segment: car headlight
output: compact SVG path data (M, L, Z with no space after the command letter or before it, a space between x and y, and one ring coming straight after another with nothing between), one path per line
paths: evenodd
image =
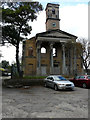
M73 82L72 85L73 86L74 86Z

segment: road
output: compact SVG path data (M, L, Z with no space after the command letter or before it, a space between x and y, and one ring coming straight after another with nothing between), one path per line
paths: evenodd
M2 116L2 77L0 77L0 120L1 120Z
M54 91L54 90L50 88L46 88L42 86L32 86L27 89L23 88L3 88L2 97L2 108L3 118L88 118L88 89L85 89L76 87L75 90L76 91Z
M2 84L5 79L10 79L12 77L10 76L0 76L0 120L1 120L2 116Z

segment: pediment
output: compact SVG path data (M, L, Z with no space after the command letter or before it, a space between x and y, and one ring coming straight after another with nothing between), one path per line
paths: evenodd
M59 30L50 30L52 31L47 31L42 33L36 34L40 37L46 37L59 38L69 38L73 37L77 38L77 37L73 35L63 31Z
M56 31L56 32L47 33L42 36L51 37L65 37L70 38L70 36L64 34Z

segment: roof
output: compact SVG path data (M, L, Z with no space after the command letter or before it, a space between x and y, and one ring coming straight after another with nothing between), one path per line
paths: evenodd
M56 8L57 7L61 6L59 4L49 3L46 5L46 8L45 11L49 5L50 8L53 4Z

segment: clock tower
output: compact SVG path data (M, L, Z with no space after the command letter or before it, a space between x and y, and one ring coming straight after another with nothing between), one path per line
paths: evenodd
M60 19L59 18L59 4L56 4L48 3L46 7L46 31L51 30L60 29L59 24Z

